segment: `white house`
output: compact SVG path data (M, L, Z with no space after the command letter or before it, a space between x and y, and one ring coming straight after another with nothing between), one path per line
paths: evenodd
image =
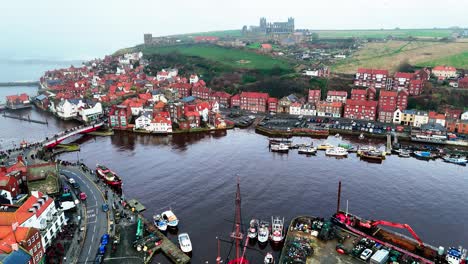
M93 104L87 104L84 106L79 108L79 112L78 114L84 122L89 123L87 122L93 121L97 119L103 114L103 110L102 106L100 102Z
M170 119L171 118L159 117L155 117L151 122L148 130L155 133L172 133L172 123Z
M167 79L176 77L178 74L178 70L176 69L170 69L168 70L162 69L162 71L158 72L156 76L156 79L159 81L167 80Z
M462 120L468 120L468 111L467 111L463 113L462 112L461 119Z
M144 112L142 115L135 119L135 129L139 129L150 130L150 128L152 120L152 113L150 112Z
M189 80L191 85L192 84L193 84L198 82L199 80L198 76L195 74L193 75L191 75Z
M67 99L60 101L55 107L55 111L58 116L63 119L70 119L77 116L79 107L82 107L86 105L80 100L75 99L73 100L68 100Z
M216 113L219 113L220 109L219 111L220 106L218 102L216 101L215 101L211 103L211 110Z
M402 111L398 108L397 108L394 113L393 116L393 123L397 124L401 124L402 118L403 116Z
M166 104L168 100L167 99L164 94L160 91L154 90L156 91L152 91L152 99L150 99L154 102L158 102L161 101Z
M300 111L300 115L307 116L316 116L317 114L317 112L315 106L312 104L311 104L308 103L303 105Z
M424 111L417 111L415 114L413 124L413 126L418 127L420 127L425 124L428 124L429 120L428 112Z
M62 227L67 224L63 210L58 210L55 206L54 200L41 192L36 191L32 191L31 195L21 207L17 209L16 214L21 213L22 217L21 218L22 222L18 222L18 225L22 227L33 227L39 229L42 237L42 244L45 250L51 244L53 239L57 236L58 233L62 231Z
M289 110L289 114L292 115L300 115L302 105L300 104L302 103L295 102L291 104Z

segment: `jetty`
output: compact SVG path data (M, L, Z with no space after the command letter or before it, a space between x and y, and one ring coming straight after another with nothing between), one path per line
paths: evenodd
M161 239L162 243L159 245L149 249L151 252L145 263L150 263L153 255L158 251L162 251L164 255L166 255L173 263L180 264L186 264L190 262L190 257L181 251L179 247L176 245L163 234L160 232L156 226L141 215L138 216L142 221L148 232L155 234Z
M6 118L16 119L18 120L25 121L33 123L43 124L48 125L48 121L43 121L39 120L31 119L29 115L28 114L27 118L22 116L8 115L10 114L3 113L3 115L2 116Z

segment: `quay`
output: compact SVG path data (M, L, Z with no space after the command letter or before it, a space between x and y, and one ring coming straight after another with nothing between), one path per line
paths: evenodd
M31 119L29 115L28 116L27 118L20 116L9 115L5 113L3 113L3 117L7 118L16 119L18 120L25 121L33 123L43 124L48 125L48 121L47 120L45 121Z

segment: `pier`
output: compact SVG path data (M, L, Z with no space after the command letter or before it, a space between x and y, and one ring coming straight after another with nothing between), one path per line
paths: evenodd
M5 113L4 112L3 117L8 118L16 119L18 120L25 121L33 123L43 124L48 125L48 121L43 121L39 120L31 119L29 115L28 114L27 118L21 116L17 116L11 115Z

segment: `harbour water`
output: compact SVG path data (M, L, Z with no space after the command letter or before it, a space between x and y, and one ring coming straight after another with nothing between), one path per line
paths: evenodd
M381 164L368 163L360 160L353 154L345 159L326 158L323 152L311 157L300 155L294 149L288 154L269 153L267 138L257 134L252 130L235 130L224 132L186 135L160 136L142 135L120 132L111 137L98 137L86 136L77 140L82 144L81 152L62 155L62 159L74 161L79 159L92 168L98 163L105 164L123 177L125 195L139 200L148 208L145 214L149 217L170 205L181 220L179 231L189 233L194 246L193 263L213 263L216 255L216 236L228 239L233 224L235 188L237 175L241 182L243 222L246 226L251 218L270 220L272 215L284 216L288 221L298 215L331 216L336 206L337 183L341 179L343 183L343 201L349 200L349 211L370 219L381 219L410 224L425 242L437 246L468 245L466 221L468 217L466 191L468 184L468 168L445 163L440 160L427 162L414 159L406 159L390 156ZM0 138L12 140L40 138L76 124L69 122L59 121L47 114L30 110L32 116L49 119L49 126L28 123L0 117ZM385 142L366 139L362 141L329 137L330 143L342 141L358 144L383 146ZM248 250L248 256L259 261L263 257L258 250ZM310 138L294 138L294 142L311 142ZM163 256L159 256L154 262L167 263ZM224 244L223 250L225 256L229 250L230 245ZM313 139L315 145L325 141ZM168 235L175 242L176 236ZM268 247L262 251L272 250Z

